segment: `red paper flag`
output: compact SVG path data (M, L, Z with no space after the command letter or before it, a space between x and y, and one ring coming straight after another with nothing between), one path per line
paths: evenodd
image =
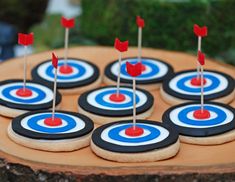
M32 33L27 34L19 33L18 34L18 44L26 46L33 44L34 36L34 34Z
M207 36L207 27L206 26L200 27L196 24L194 24L194 31L195 35L200 36L202 37Z
M123 52L127 51L128 49L128 41L121 42L117 37L115 40L114 46L118 51Z
M136 17L136 22L137 26L143 28L145 24L144 19L143 19L139 16Z
M75 18L67 19L66 18L62 16L61 19L61 23L63 27L68 28L73 28L75 25Z
M205 54L204 54L200 51L198 51L198 60L201 65L204 65L205 63Z
M53 67L57 69L58 65L58 58L53 52L52 55L52 63Z
M128 74L132 76L133 77L135 77L141 75L142 71L142 63L138 62L137 64L132 64L128 62L126 62L126 67Z

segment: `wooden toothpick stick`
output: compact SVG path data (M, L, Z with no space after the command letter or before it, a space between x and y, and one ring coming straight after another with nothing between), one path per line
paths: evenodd
M135 77L139 76L140 74L141 76L142 69L142 65L139 61L137 64L133 65L131 63L127 62L126 63L126 68L129 75L133 77L133 126L135 131L136 123L136 81Z
M204 108L204 71L203 66L205 63L205 54L204 54L200 51L198 51L198 61L200 65L200 73L201 89L201 112L203 112Z
M119 96L120 90L120 79L121 65L121 58L122 56L120 51L119 53L119 58L118 62L119 66L118 71L117 84L117 93L116 91L117 96Z
M34 37L33 33L28 34L18 33L18 44L23 45L24 47L24 68L23 83L23 91L27 90L26 89L27 71L27 55L28 53L27 48L28 46L33 44Z
M68 52L68 42L69 32L69 28L65 28L65 38L64 43L65 41L64 50L64 65L67 66L67 62Z
M128 50L128 41L121 42L117 37L115 40L114 46L119 53L118 66L119 64L118 69L117 84L117 88L116 95L119 96L120 90L120 80L121 64L122 56L122 52L124 52Z
M137 16L136 19L136 23L138 27L138 62L141 62L142 52L142 30L145 24L144 19L143 19L139 16Z
M135 130L136 124L136 80L134 76L133 79L133 126Z
M23 86L23 90L25 91L26 86L27 72L27 46L24 46L24 71Z
M65 32L64 47L64 65L67 66L68 49L69 33L69 29L74 27L75 25L75 20L74 18L68 19L62 16L61 19L61 23L64 28L65 28Z
M193 27L195 35L198 37L198 51L201 51L201 43L202 37L208 36L207 35L207 28L206 26L200 27L196 24L194 24L194 29ZM201 63L197 62L197 79L199 79L200 73L200 64Z
M55 118L55 108L56 96L57 80L57 72L58 64L58 60L57 56L53 53L52 54L52 64L55 70L54 77L54 86L53 93L54 91L53 99L52 114L52 120L56 119Z
M199 79L200 73L200 67L201 67L199 62L197 62L197 79ZM201 51L201 36L198 36L198 51Z
M203 111L204 107L204 83L203 82L204 77L203 73L204 75L203 70L203 66L199 66L201 67L201 111Z
M142 54L142 47L141 49L142 43L142 29L140 26L138 29L138 62L142 61L141 60Z

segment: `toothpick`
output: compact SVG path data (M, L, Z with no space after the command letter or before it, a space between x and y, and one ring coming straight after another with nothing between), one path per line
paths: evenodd
M136 80L134 76L133 79L133 127L135 131L136 123Z
M203 70L203 66L201 66L201 112L203 112L204 106L204 79Z
M197 79L199 79L200 71L200 64L197 60ZM198 36L198 51L201 51L201 36Z
M56 94L57 80L57 68L53 68L55 69L54 80L54 89L53 93L54 91L53 100L52 115L52 120L54 120L55 116L55 106Z
M23 85L23 89L25 92L26 84L27 70L27 46L24 46L24 72Z
M120 72L121 68L121 52L119 52L119 61L118 62L119 66L118 71L117 84L117 93L116 91L117 96L119 96L120 90L120 74L121 70Z
M69 28L65 28L65 38L64 43L65 41L64 50L64 65L67 66L67 62L68 50L68 44L69 32Z
M138 27L138 62L141 62L142 50L141 48L142 44L142 28L140 27Z

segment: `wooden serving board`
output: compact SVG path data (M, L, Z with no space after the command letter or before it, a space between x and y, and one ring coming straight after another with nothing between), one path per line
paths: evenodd
M18 171L21 165L25 165L33 169L32 173L38 178L38 173L34 171L42 170L55 174L57 173L61 175L61 173L66 176L67 172L71 173L66 177L73 179L86 179L89 175L89 179L101 179L111 181L107 176L114 176L121 180L123 176L129 176L124 179L131 181L135 179L135 175L143 176L143 180L148 180L152 175L160 179L170 175L181 176L183 181L185 175L193 173L192 177L199 178L194 174L201 173L200 179L211 173L211 179L219 178L227 174L228 179L235 178L235 141L221 145L213 146L203 146L186 144L182 143L180 150L177 156L167 160L157 162L145 163L118 163L105 160L96 156L89 147L77 151L69 152L48 152L31 149L18 145L9 139L6 132L11 119L0 116L0 158L5 159L0 161L0 165L6 166L10 163L19 163L18 169L13 168ZM94 63L99 66L102 74L105 66L110 62L118 58L117 52L113 48L107 47L80 47L69 49L69 56L79 58L86 59ZM195 56L182 53L152 49L143 49L143 56L162 59L173 66L175 71L195 68L196 62ZM0 79L3 80L23 77L23 58L17 58L0 64ZM155 96L155 110L153 114L149 119L153 120L160 121L163 113L170 106L162 100L158 90L150 92ZM207 59L205 69L212 69L224 72L235 77L235 67L220 63ZM51 51L32 55L28 57L28 78L30 78L30 70L39 63L43 61L51 58ZM77 100L80 95L63 96L61 109L71 111L77 112ZM137 56L137 48L130 48L127 53L124 53L123 57ZM59 57L63 55L63 50L53 50ZM230 105L235 107L235 100ZM21 171L22 175L25 173Z

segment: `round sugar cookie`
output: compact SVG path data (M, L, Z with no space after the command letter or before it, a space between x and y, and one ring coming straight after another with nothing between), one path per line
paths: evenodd
M178 138L178 133L173 130L164 124L155 121L143 120L137 120L136 128L142 130L142 132L134 135L131 133L127 132L127 130L133 127L132 120L126 120L124 121L120 121L103 125L95 129L92 135L91 140L91 147L93 152L97 155L105 159L120 162L150 162L167 159L172 157L176 155L179 150L180 144Z
M71 151L79 149L88 146L90 141L90 138L94 125L91 119L81 114L65 111L56 111L55 117L60 119L61 123L56 123L56 120L50 122L51 124L45 123L46 119L52 117L51 111L47 110L41 111L35 111L24 114L14 118L8 128L8 136L15 142L21 145L31 148L48 151Z
M68 58L67 63L67 67L64 66L64 59L60 58L59 57L58 67L57 84L57 88L62 92L60 93L69 94L82 93L82 92L98 87L101 83L101 79L100 72L97 66L90 62L80 59L72 58ZM54 81L54 70L50 60L41 63L34 68L33 69L31 73L34 81L47 85L52 86Z
M152 90L157 89L159 88L163 80L167 79L167 78L174 73L173 68L168 64L163 61L160 60L155 58L150 58L145 57L141 58L143 66L141 75L136 77L136 82L138 87L148 90ZM104 82L109 85L115 85L117 81L117 79L119 64L117 60L116 60L107 65L105 69L104 76ZM127 73L125 65L127 61L133 64L137 63L138 59L136 57L133 57L129 58L124 58L121 63L120 78L120 80L121 84L130 85L132 84L132 77Z
M200 80L197 82L191 82L196 79L197 73L195 70L187 70L185 71L177 72L168 79L163 82L161 89L161 94L164 100L169 103L173 105L183 103L187 101L195 101L200 100L201 94ZM216 71L210 70L205 70L204 73L205 82L204 83L204 99L207 101L215 101L223 103L228 103L232 101L235 95L235 88L234 79L230 76L224 73Z
M178 131L180 135L180 140L186 143L189 143L203 145L213 145L220 144L228 142L235 140L235 109L225 104L212 102L205 103L204 109L210 112L210 117L203 119L194 115L195 110L200 110L201 106L199 102L189 102L191 103L186 103L174 106L168 109L163 115L162 119L163 123L167 124L171 127Z
M26 85L26 89L24 92L23 87L23 81L18 79L14 79L10 80L5 80L0 82L0 115L1 115L9 117L15 117L26 112L31 111L37 110L48 109L52 107L53 97L53 90L49 87L27 80ZM58 105L61 101L61 95L58 91L57 94L56 101L56 105Z
M86 115L92 119L95 123L100 124L109 123L107 122L129 119L131 119L133 114L133 92L131 87L125 86L120 86L120 95L122 96L121 100L116 100L111 97L116 95L116 86L107 86L103 87L97 89L91 90L80 95L78 102L78 112L82 114ZM154 105L154 98L150 93L146 91L141 89L136 89L136 110L137 118L144 119L148 117L152 114Z

